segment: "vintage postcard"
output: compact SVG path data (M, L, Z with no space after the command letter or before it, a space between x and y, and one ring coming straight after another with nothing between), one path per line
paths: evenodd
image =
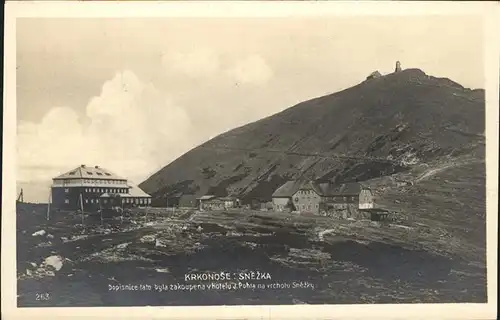
M498 213L499 7L498 3L258 2L19 2L6 4L5 45L2 207L2 309L5 319L69 316L186 319L274 319L379 318L486 319L495 317L497 294L497 227Z

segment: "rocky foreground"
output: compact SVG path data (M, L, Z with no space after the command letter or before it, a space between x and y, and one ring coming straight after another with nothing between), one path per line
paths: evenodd
M417 221L395 221L383 223L364 221L330 220L332 218L294 215L288 216L271 212L242 211L224 212L167 211L159 209L132 213L128 216L101 221L93 217L86 217L82 227L80 215L54 214L48 223L45 218L44 206L20 204L18 208L18 306L102 306L284 304L401 303L444 302L484 302L486 298L486 276L483 264L466 258L455 246L446 245L461 240L441 228L432 228ZM208 274L212 275L211 279L204 278Z

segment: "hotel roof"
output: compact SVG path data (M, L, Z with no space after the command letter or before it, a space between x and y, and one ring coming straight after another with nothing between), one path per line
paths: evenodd
M82 165L78 167L52 179L64 180L65 179L92 179L113 180L126 180L126 179L115 174L108 170L98 166L90 166Z

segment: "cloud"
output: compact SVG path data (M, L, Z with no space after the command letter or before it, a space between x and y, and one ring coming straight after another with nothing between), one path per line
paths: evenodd
M192 78L203 77L207 77L213 75L219 71L221 67L221 63L218 55L212 50L204 48L200 48L195 50L186 52L174 52L162 55L162 65L166 72L172 72L181 74Z
M191 121L185 111L162 94L151 84L142 82L131 70L118 73L110 80L103 84L101 94L91 99L86 108L86 117L80 118L72 108L64 107L54 107L44 117L40 123L20 122L18 126L18 180L24 181L37 180L49 180L54 176L81 164L100 165L140 183L153 170L180 156L191 143Z
M229 76L233 78L237 82L243 84L263 85L267 83L272 77L273 73L271 69L262 57L255 55L246 58L238 62L231 68L227 72Z
M265 85L273 76L273 72L264 59L258 55L250 55L239 59L235 59L232 63L224 60L225 55L219 54L212 50L205 48L196 48L191 51L177 52L162 55L162 65L165 71L169 75L174 75L192 78L210 78L210 82L229 83L236 83L244 85Z

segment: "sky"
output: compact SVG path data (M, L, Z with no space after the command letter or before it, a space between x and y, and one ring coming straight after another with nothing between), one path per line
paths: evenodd
M484 88L482 24L480 19L472 16L345 17L274 18L130 18L126 19L68 18L23 18L17 20L16 62L17 66L17 171L18 189L23 188L25 201L42 202L46 200L52 178L82 164L98 165L138 183L194 147L226 131L276 113L305 100L339 91L359 83L375 70L385 74L394 70L396 60L400 61L403 68L419 68L430 75L449 78L469 88Z

